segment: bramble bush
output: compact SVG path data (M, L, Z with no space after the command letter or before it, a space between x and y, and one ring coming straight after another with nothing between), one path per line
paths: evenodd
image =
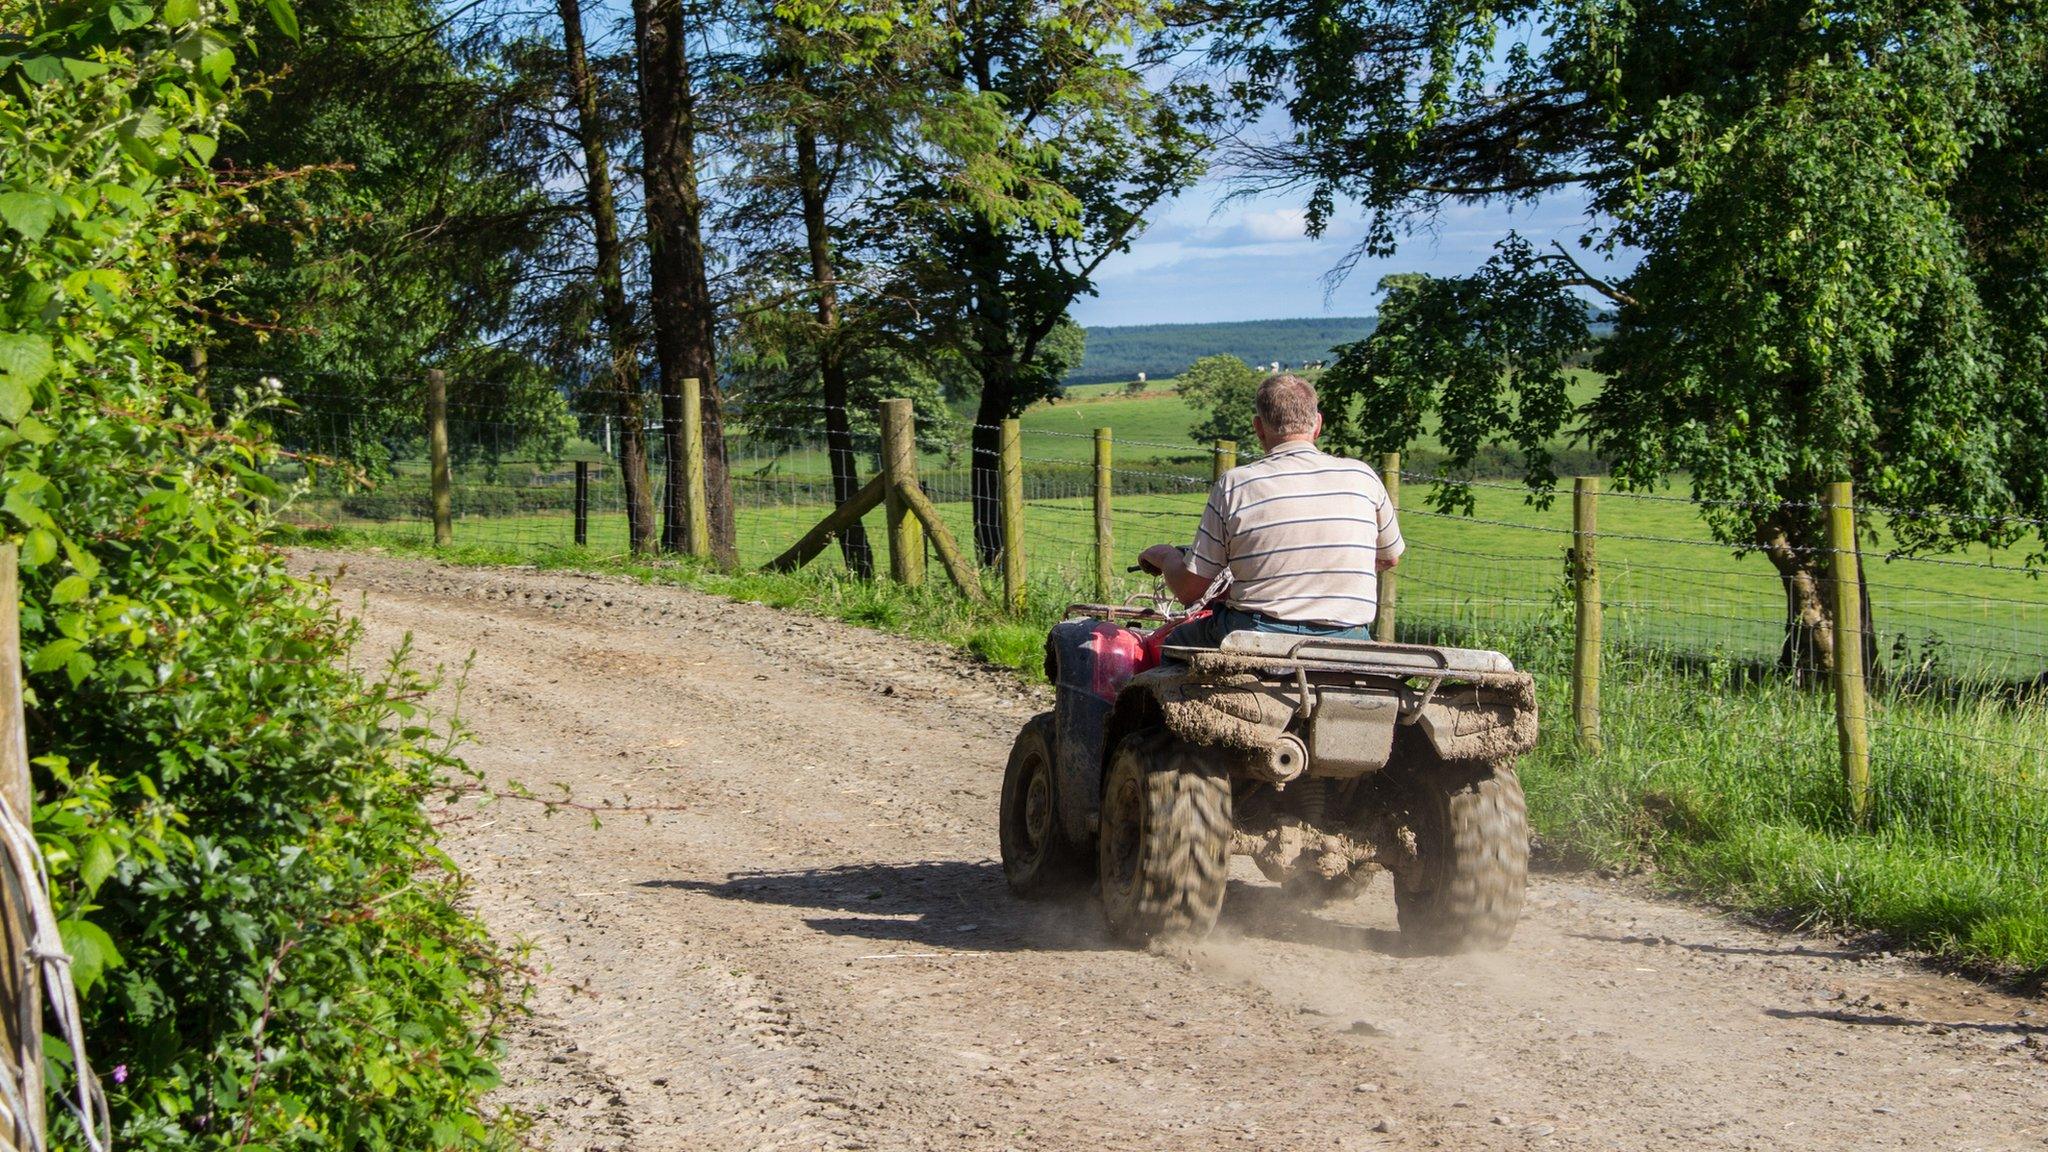
M0 480L5 532L21 546L30 751L36 756L37 828L85 1008L88 1041L110 1097L124 1148L473 1148L511 1143L506 1127L482 1115L478 1098L495 1083L493 1024L511 1006L501 961L480 925L457 908L462 882L421 805L463 771L418 701L429 686L399 661L366 671L350 656L358 634L321 589L292 577L267 539L275 457L245 413L215 412L171 360L205 309L204 251L252 208L207 172L232 97L243 14L229 0L105 0L38 4L0 3ZM272 0L267 16L291 32L290 8ZM50 1053L60 1088L70 1055Z

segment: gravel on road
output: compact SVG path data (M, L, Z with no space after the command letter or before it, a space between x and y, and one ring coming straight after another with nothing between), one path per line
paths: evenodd
M556 572L463 568L375 554L300 551L294 562L325 579L368 629L364 660L412 639L416 660L449 670L440 698L472 731L467 757L490 783L677 810L590 819L511 800L462 807L446 846L471 876L473 906L502 942L527 945L539 975L530 1017L514 1027L501 1101L539 1116L537 1139L561 1150L1079 1149L1988 1149L2048 1147L2048 1006L1823 937L1782 934L1582 873L1534 877L1525 920L1505 952L1452 958L1403 955L1385 880L1345 906L1304 911L1238 861L1220 929L1206 944L1150 954L1111 943L1091 899L1036 906L1009 897L995 855L997 790L1011 738L1049 695L941 647L675 588Z

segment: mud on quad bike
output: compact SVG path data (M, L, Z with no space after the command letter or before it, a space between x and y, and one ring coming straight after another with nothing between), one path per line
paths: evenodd
M1130 942L1208 933L1222 907L1230 856L1248 855L1268 878L1311 903L1353 895L1381 870L1391 873L1401 931L1422 951L1482 949L1504 945L1520 917L1525 885L1529 835L1515 761L1535 743L1537 718L1532 679L1496 652L1245 631L1229 634L1217 650L1174 646L1170 619L1155 610L1079 604L1048 634L1045 671L1056 688L1055 709L1029 720L1013 745L1001 794L1000 832L1003 867L1012 892L1030 898L1078 887L1093 873L1111 930Z

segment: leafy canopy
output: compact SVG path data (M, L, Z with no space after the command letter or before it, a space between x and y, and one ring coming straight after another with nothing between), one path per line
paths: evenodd
M426 687L397 665L368 676L349 660L355 632L321 591L293 578L267 542L267 507L289 495L266 476L277 456L239 411L212 411L164 351L188 345L211 286L184 258L191 245L218 239L248 207L213 181L209 168L237 97L234 4L96 2L0 7L10 39L0 63L0 524L22 551L21 616L37 833L84 1004L87 1037L112 1101L116 1143L125 1148L456 1148L504 1144L477 1104L495 1080L489 1019L505 1007L498 960L480 926L454 907L459 881L420 805L456 766L412 700ZM71 1054L50 1046L61 1092Z
M1715 532L1733 544L1811 545L1820 528L1810 507L1830 480L1853 478L1867 501L1945 513L1899 522L1909 547L1943 547L1969 539L2011 541L2025 529L2012 516L2048 513L2048 356L2048 245L2044 245L2048 21L2039 0L1854 5L1515 2L1506 8L1436 0L1252 0L1235 6L1220 51L1245 69L1241 95L1283 106L1293 127L1258 153L1272 184L1306 190L1314 229L1353 201L1368 215L1367 253L1390 254L1409 230L1455 204L1527 201L1571 187L1593 207L1580 247L1639 254L1633 273L1603 279L1565 248L1539 252L1511 238L1474 278L1390 284L1389 314L1372 340L1353 346L1324 384L1358 411L1357 438L1382 448L1434 411L1454 461L1494 442L1534 447L1555 434L1579 433L1635 488L1686 472ZM1561 403L1555 364L1587 339L1578 292L1592 292L1616 311L1615 337L1599 352L1608 385L1583 409ZM1551 483L1544 455L1528 452L1530 482Z

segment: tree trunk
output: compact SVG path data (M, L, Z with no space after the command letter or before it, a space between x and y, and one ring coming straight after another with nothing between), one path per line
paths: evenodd
M647 465L641 404L641 376L638 341L632 305L624 293L621 250L608 152L603 135L595 87L589 71L579 0L558 0L569 76L577 106L577 134L585 157L585 203L592 221L602 320L609 348L609 384L614 394L611 408L621 424L619 456L629 530L629 545L634 554L650 551L654 532L654 515L647 479Z
M1000 478L1000 424L1015 415L1018 367L1008 289L1003 273L1003 242L987 222L977 220L971 240L970 277L973 282L971 328L976 346L975 364L982 391L971 441L971 487L975 552L980 565L991 566L999 561L1003 545Z
M687 514L682 481L682 381L694 377L699 381L702 411L707 510L714 558L729 565L736 557L731 481L723 431L723 397L716 376L715 328L702 239L702 206L697 186L696 107L680 0L633 0L638 66L646 214L649 238L650 290L668 466L662 544L668 551L682 548Z
M851 434L847 379L839 341L838 299L826 212L826 194L815 134L808 125L797 126L795 146L798 180L820 330L819 359L828 449L835 503L844 504L859 490L857 459ZM845 566L862 579L872 579L874 572L873 554L863 526L856 521L839 537Z
M1779 657L1779 668L1807 687L1826 683L1835 666L1834 578L1830 555L1818 523L1795 508L1782 507L1763 520L1757 531L1757 540L1781 579L1786 605L1785 634ZM1864 677L1870 682L1879 675L1880 665L1867 578L1859 589L1863 626L1862 637ZM1860 538L1856 547L1861 570Z

